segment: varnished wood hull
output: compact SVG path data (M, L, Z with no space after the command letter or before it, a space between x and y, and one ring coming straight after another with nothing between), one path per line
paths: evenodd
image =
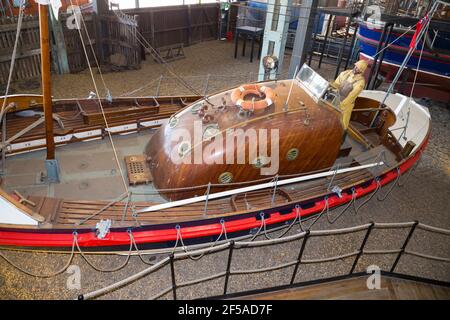
M288 81L261 83L261 85L272 86L276 95L272 105L261 112L243 116L239 116L239 107L232 105L229 91L211 96L208 100L213 104L221 101L228 106L224 109L208 106L220 133L211 140L205 140L197 144L192 138L198 130L205 130L210 123L205 125L197 114L185 110L181 115L174 115L178 120L173 128L167 123L160 127L147 145L146 152L150 160L150 166L155 187L160 190L190 188L182 191L162 192L163 196L172 201L202 195L207 191L206 187L191 189L197 186L216 185L208 191L214 192L232 189L270 179L277 175L290 175L311 172L331 167L338 156L344 132L339 113L331 107L314 101L304 90L297 86L293 87L287 113L284 109L290 87ZM191 149L183 158L189 158L185 164L173 159L173 154L182 143L172 138L180 132L189 134ZM260 150L265 149L272 162L263 169L255 164L258 157L256 150ZM229 184L221 184L220 176L226 172L232 177ZM293 151L297 153L295 157L290 157ZM200 153L201 162L196 162ZM238 154L243 156L239 162ZM237 186L232 183L242 183ZM228 130L234 130L232 134ZM278 138L273 138L275 134Z

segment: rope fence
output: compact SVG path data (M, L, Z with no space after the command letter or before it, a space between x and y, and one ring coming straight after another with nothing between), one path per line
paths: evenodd
M228 240L224 223L222 232L215 241L211 243L189 246L184 246L181 229L177 229L177 239L172 250L156 263L150 263L143 259L145 255L154 255L156 252L145 252L140 250L134 239L133 232L129 230L130 247L119 266L108 269L101 269L86 257L93 252L83 252L78 243L77 233L73 232L73 243L72 250L66 253L69 257L63 268L49 274L36 274L24 269L16 263L10 260L4 253L0 251L0 257L13 267L27 275L40 278L49 278L57 276L65 272L72 262L75 254L79 254L94 271L105 273L112 273L123 269L129 264L131 256L138 256L142 262L150 266L143 270L105 287L79 296L78 299L94 299L125 287L158 271L167 266L170 266L170 285L149 298L157 299L171 292L173 299L177 299L177 289L191 286L218 279L224 278L223 291L224 296L229 292L229 284L232 277L239 275L243 276L275 271L294 267L289 284L293 286L301 265L306 265L340 261L354 257L352 266L347 275L354 274L360 260L364 255L396 255L395 259L388 272L393 273L402 257L408 255L440 263L450 263L450 256L439 256L428 253L420 252L407 248L417 228L429 233L450 236L450 230L427 225L416 221L397 223L371 223L345 228L325 230L305 230L299 228L299 231L287 236L275 238L266 237L262 240L255 240L259 236L264 236L267 232L263 227L265 219L262 219L261 226L255 234L238 239ZM297 259L265 267L244 269L233 268L234 254L237 250L244 250L269 246L286 244L295 241L300 241ZM334 255L305 259L304 254L311 239L330 236L339 236L359 233L363 231L364 235L358 249ZM187 259L198 261L209 255L222 252L227 253L225 270L213 274L182 282L177 282L175 263ZM383 230L392 230L407 229L407 235L400 248L388 249L379 248L375 249L365 249L374 229ZM277 229L292 228L291 224Z
M216 241L216 245L200 248L190 251L188 247L183 247L184 252L174 252L157 263L148 268L103 288L81 295L78 299L94 299L126 286L155 272L166 266L170 266L170 277L171 285L163 289L149 299L158 299L172 292L173 299L177 300L177 289L194 285L218 279L224 278L223 294L226 295L229 291L229 283L232 276L254 274L274 271L294 267L291 277L290 284L294 284L300 265L315 264L338 261L354 257L353 264L347 275L353 275L361 258L365 255L397 255L389 271L394 272L401 258L405 255L410 255L442 263L450 263L450 257L436 256L406 249L416 229L420 229L428 232L447 236L450 235L450 230L434 227L416 221L403 223L370 223L352 227L330 230L309 230L300 232L281 238L265 240L243 241L227 240L221 243ZM241 250L285 243L295 241L301 241L297 259L265 267L246 269L233 269L233 255L237 250ZM310 239L315 237L334 236L357 233L358 232L365 232L363 239L358 249L336 255L310 259L304 259L304 253ZM200 259L211 254L228 251L225 270L213 274L182 282L176 282L177 269L175 267L176 262L198 255ZM374 229L386 229L390 230L407 229L408 233L400 248L390 249L366 249L367 243Z

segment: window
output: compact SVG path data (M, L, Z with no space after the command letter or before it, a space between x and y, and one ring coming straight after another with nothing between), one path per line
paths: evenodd
M317 98L321 98L327 89L329 85L328 81L322 77L311 68L308 65L304 64L298 73L296 79L301 82L306 89L314 96Z

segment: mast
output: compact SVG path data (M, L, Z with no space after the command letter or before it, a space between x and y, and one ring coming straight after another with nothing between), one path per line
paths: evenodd
M47 182L59 182L59 167L56 159L55 158L55 148L53 128L53 113L52 108L51 85L50 62L49 28L48 25L48 6L39 4L39 19L40 35L41 57L41 71L42 81L43 103L45 123L46 148L47 152L45 164L47 172Z

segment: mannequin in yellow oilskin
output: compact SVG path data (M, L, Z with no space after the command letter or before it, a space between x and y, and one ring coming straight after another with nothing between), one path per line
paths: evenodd
M341 102L340 103L340 108L342 111L342 121L345 131L348 128L351 116L355 103L355 101L358 96L365 87L365 80L363 75L368 66L366 61L360 59L355 65L353 69L347 70L342 72L335 81L331 83L331 86L337 90L338 90Z

